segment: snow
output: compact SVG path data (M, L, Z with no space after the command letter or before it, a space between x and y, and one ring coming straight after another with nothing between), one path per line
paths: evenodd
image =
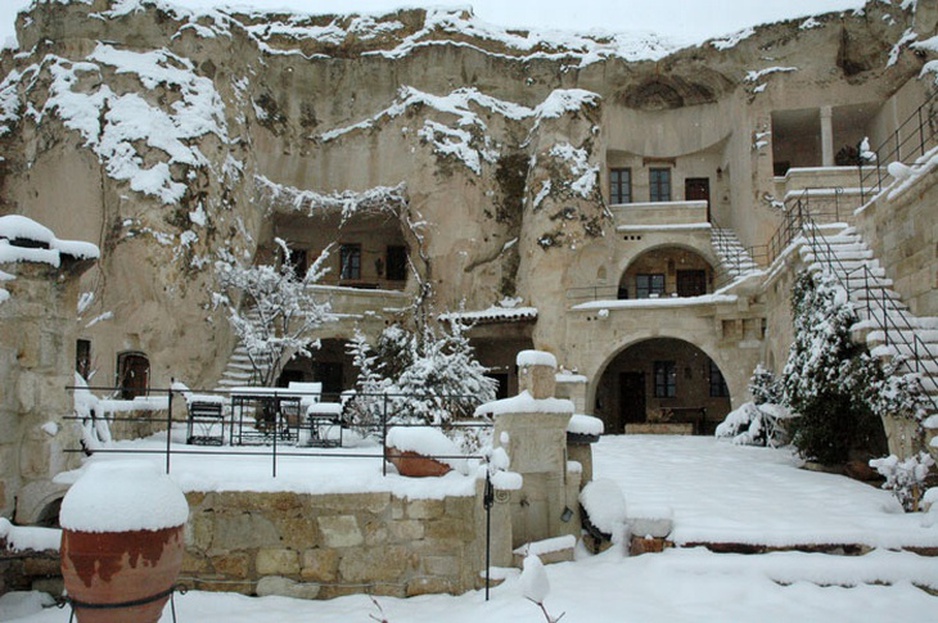
M520 367L531 366L535 365L546 366L556 369L557 365L556 357L552 354L548 352L535 350L522 350L517 353L516 358L516 365Z
M609 623L626 620L665 623L711 620L732 623L801 621L856 621L890 623L899 620L922 621L932 619L937 599L916 586L938 588L938 566L933 558L886 548L912 544L938 546L938 525L924 526L926 515L900 513L890 493L835 475L800 470L791 451L737 446L704 437L608 436L593 446L595 476L614 480L628 500L629 515L661 517L665 508L675 524L672 535L680 544L697 541L763 543L780 545L864 542L878 549L857 557L781 551L762 555L714 554L703 548L675 548L660 554L626 557L616 547L595 557L578 547L575 561L544 567L552 589L548 600L551 611L568 612L564 620ZM179 620L207 623L339 623L366 619L375 606L367 595L353 595L320 602L192 591L174 598ZM481 590L459 596L430 595L409 599L377 597L388 621L468 623L484 620L494 623L541 620L542 616L522 595L519 571L497 570L506 582L492 589L489 603ZM380 448L371 460L289 458L281 465L293 486L326 489L333 480L359 481L366 490L372 482L364 474L373 472L376 481L407 482L416 490L435 490L439 482L467 482L464 495L475 495L475 480L454 474L437 479L406 479L396 475L380 478ZM249 455L230 458L174 455L172 479L182 481L222 473L242 489L266 486L265 462ZM16 623L66 623L68 611L50 608L24 618ZM98 455L91 462L114 460ZM151 449L166 441L155 439ZM168 611L162 621L172 621Z
M31 219L21 215L0 216L0 241L8 244L8 240L23 239L43 243L48 246L49 253L39 253L33 254L29 252L48 251L44 249L7 248L4 252L4 257L13 257L18 254L22 254L22 260L10 259L4 261L43 261L59 267L59 254L65 254L80 259L96 259L101 255L97 246L87 242L58 239L51 230ZM43 259L32 259L34 257Z
M176 483L150 462L133 460L92 463L71 487L62 502L60 517L61 524L65 529L92 533L143 530L160 530L185 524L188 518L188 505L185 497Z
M7 550L13 552L22 552L27 550L40 551L50 550L59 551L61 536L61 531L57 529L14 525L7 519L0 516L0 540L5 541Z
M500 321L504 322L528 320L532 320L537 318L538 312L537 308L521 306L522 307L506 307L499 305L495 305L483 310L463 311L440 314L439 318L442 320L461 320L471 324L482 321Z
M576 305L572 309L576 310L621 309L644 308L677 307L700 305L736 303L738 297L734 295L710 294L691 297L665 297L641 299L606 300L588 302Z
M10 621L39 613L45 608L49 608L55 605L55 599L47 593L35 591L13 591L0 596L0 621Z
M432 458L450 466L463 474L468 474L468 468L466 460L462 458L463 454L457 445L438 428L426 426L395 426L388 430L386 438L386 446L405 452L409 451Z
M756 82L765 76L777 73L786 73L798 71L798 67L788 67L774 66L765 69L748 71L745 78L747 82Z
M535 555L540 556L574 548L578 540L572 535L563 535L565 536L556 537L528 543L514 550L512 553L522 555Z
M602 420L595 417L583 414L574 414L571 418L566 429L568 433L587 435L602 435L604 431L604 425Z
M543 564L539 557L534 553L529 553L525 558L523 562L523 570L520 577L520 582L522 595L527 599L537 604L543 603L546 599L550 591L550 585L547 573Z
M579 500L591 523L603 533L611 535L614 541L620 541L627 517L626 500L618 483L610 479L602 478L597 478L587 484L580 493Z
M517 396L485 403L479 406L475 411L475 416L493 416L518 413L573 413L574 407L570 400L554 398L534 399L526 389Z

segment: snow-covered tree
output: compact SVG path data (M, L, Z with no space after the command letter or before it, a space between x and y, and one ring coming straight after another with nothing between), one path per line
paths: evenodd
M245 266L236 261L217 261L215 267L218 281L225 293L217 295L216 302L227 306L229 321L246 350L253 367L255 379L260 385L268 386L273 384L286 354L310 356L310 349L318 348L318 341L309 340L309 332L331 319L329 303L318 301L311 287L326 273L325 262L328 253L323 253L304 275L297 275L294 266L285 259L278 265L264 264ZM284 240L275 238L283 258L289 258L289 248Z
M353 361L359 370L355 411L364 417L368 414L380 415L386 404L389 419L396 423L421 423L437 425L471 416L478 404L495 399L496 381L484 375L488 370L478 362L461 322L455 321L446 324L422 323L414 332L395 324L384 330L373 350L367 348L360 336L349 346Z
M727 415L723 422L718 426L715 433L717 437L732 439L735 444L777 447L787 444L789 439L785 423L791 416L787 409L783 405L783 386L775 375L760 365L755 368L749 384L749 391L754 400L745 403Z
M792 440L803 456L828 464L845 462L853 450L874 456L883 454L885 442L880 416L886 414L913 417L917 411L914 388L908 380L892 377L893 368L882 365L851 338L850 329L858 319L846 291L828 274L803 272L798 278L792 292L794 338L783 374L784 396L788 407L798 416L790 421Z

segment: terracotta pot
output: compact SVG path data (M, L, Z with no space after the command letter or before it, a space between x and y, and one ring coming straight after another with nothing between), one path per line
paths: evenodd
M182 567L182 557L185 546L183 539L183 525L161 530L132 530L125 532L85 532L63 529L62 534L62 574L69 597L75 600L74 607L79 623L120 623L130 621L137 623L157 623ZM146 601L155 595L164 595L147 603L116 608L87 608L80 604L101 605Z
M412 477L421 477L442 476L453 470L452 467L436 460L424 456L412 451L401 451L393 447L387 447L387 460L396 467L400 475Z
M121 532L87 532L62 529L61 564L65 587L69 595L74 601L73 606L79 623L157 623L181 569L184 550L183 525L159 530L137 530ZM82 608L82 604L96 605L125 604L139 601L148 602L116 608ZM152 601L147 601L157 595L163 595Z

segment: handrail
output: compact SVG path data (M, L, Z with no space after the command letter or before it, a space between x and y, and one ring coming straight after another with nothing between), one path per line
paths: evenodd
M938 94L936 91L928 96L924 102L904 121L894 130L892 136L884 141L874 150L872 158L865 158L861 152L858 164L858 172L861 197L861 206L865 204L868 198L882 191L884 178L889 174L883 172L883 163L898 162L909 163L925 155L936 143L936 132L938 132L938 125L935 112L927 109ZM902 136L903 130L908 130L904 138ZM865 169L864 161L871 165ZM907 149L903 159L902 149Z
M930 350L925 342L918 336L911 320L905 310L895 304L890 311L886 308L890 300L884 286L881 306L884 343L887 347L905 346L912 356L905 356L898 348L894 348L896 355L911 372L921 392L917 397L922 402L929 402L934 413L938 413L938 399L927 392L922 381L922 374L928 372L924 359L928 359L938 367L938 358ZM823 253L827 271L849 295L851 291L849 283L852 275L861 270L867 292L870 292L870 280L880 280L870 269L868 261L864 261L855 269L847 270L840 257L835 254L829 242L818 234L820 228L806 212L800 216L805 221L803 232L817 260ZM876 318L871 296L866 298L865 308L869 318L875 322ZM892 341L889 336L899 335L899 340ZM902 325L897 322L897 318L901 319Z

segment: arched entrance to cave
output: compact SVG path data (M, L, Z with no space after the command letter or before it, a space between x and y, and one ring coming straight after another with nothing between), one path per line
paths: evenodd
M709 435L731 409L730 394L723 374L716 362L701 349L687 341L674 338L650 338L632 344L624 348L611 358L604 368L595 392L595 414L604 420L606 433L615 434L638 432L679 432Z
M311 356L296 355L285 363L277 382L278 386L287 386L291 381L302 382L321 382L324 400L334 401L342 391L354 388L358 373L347 350L348 340L335 338L321 339L320 349L310 349Z

